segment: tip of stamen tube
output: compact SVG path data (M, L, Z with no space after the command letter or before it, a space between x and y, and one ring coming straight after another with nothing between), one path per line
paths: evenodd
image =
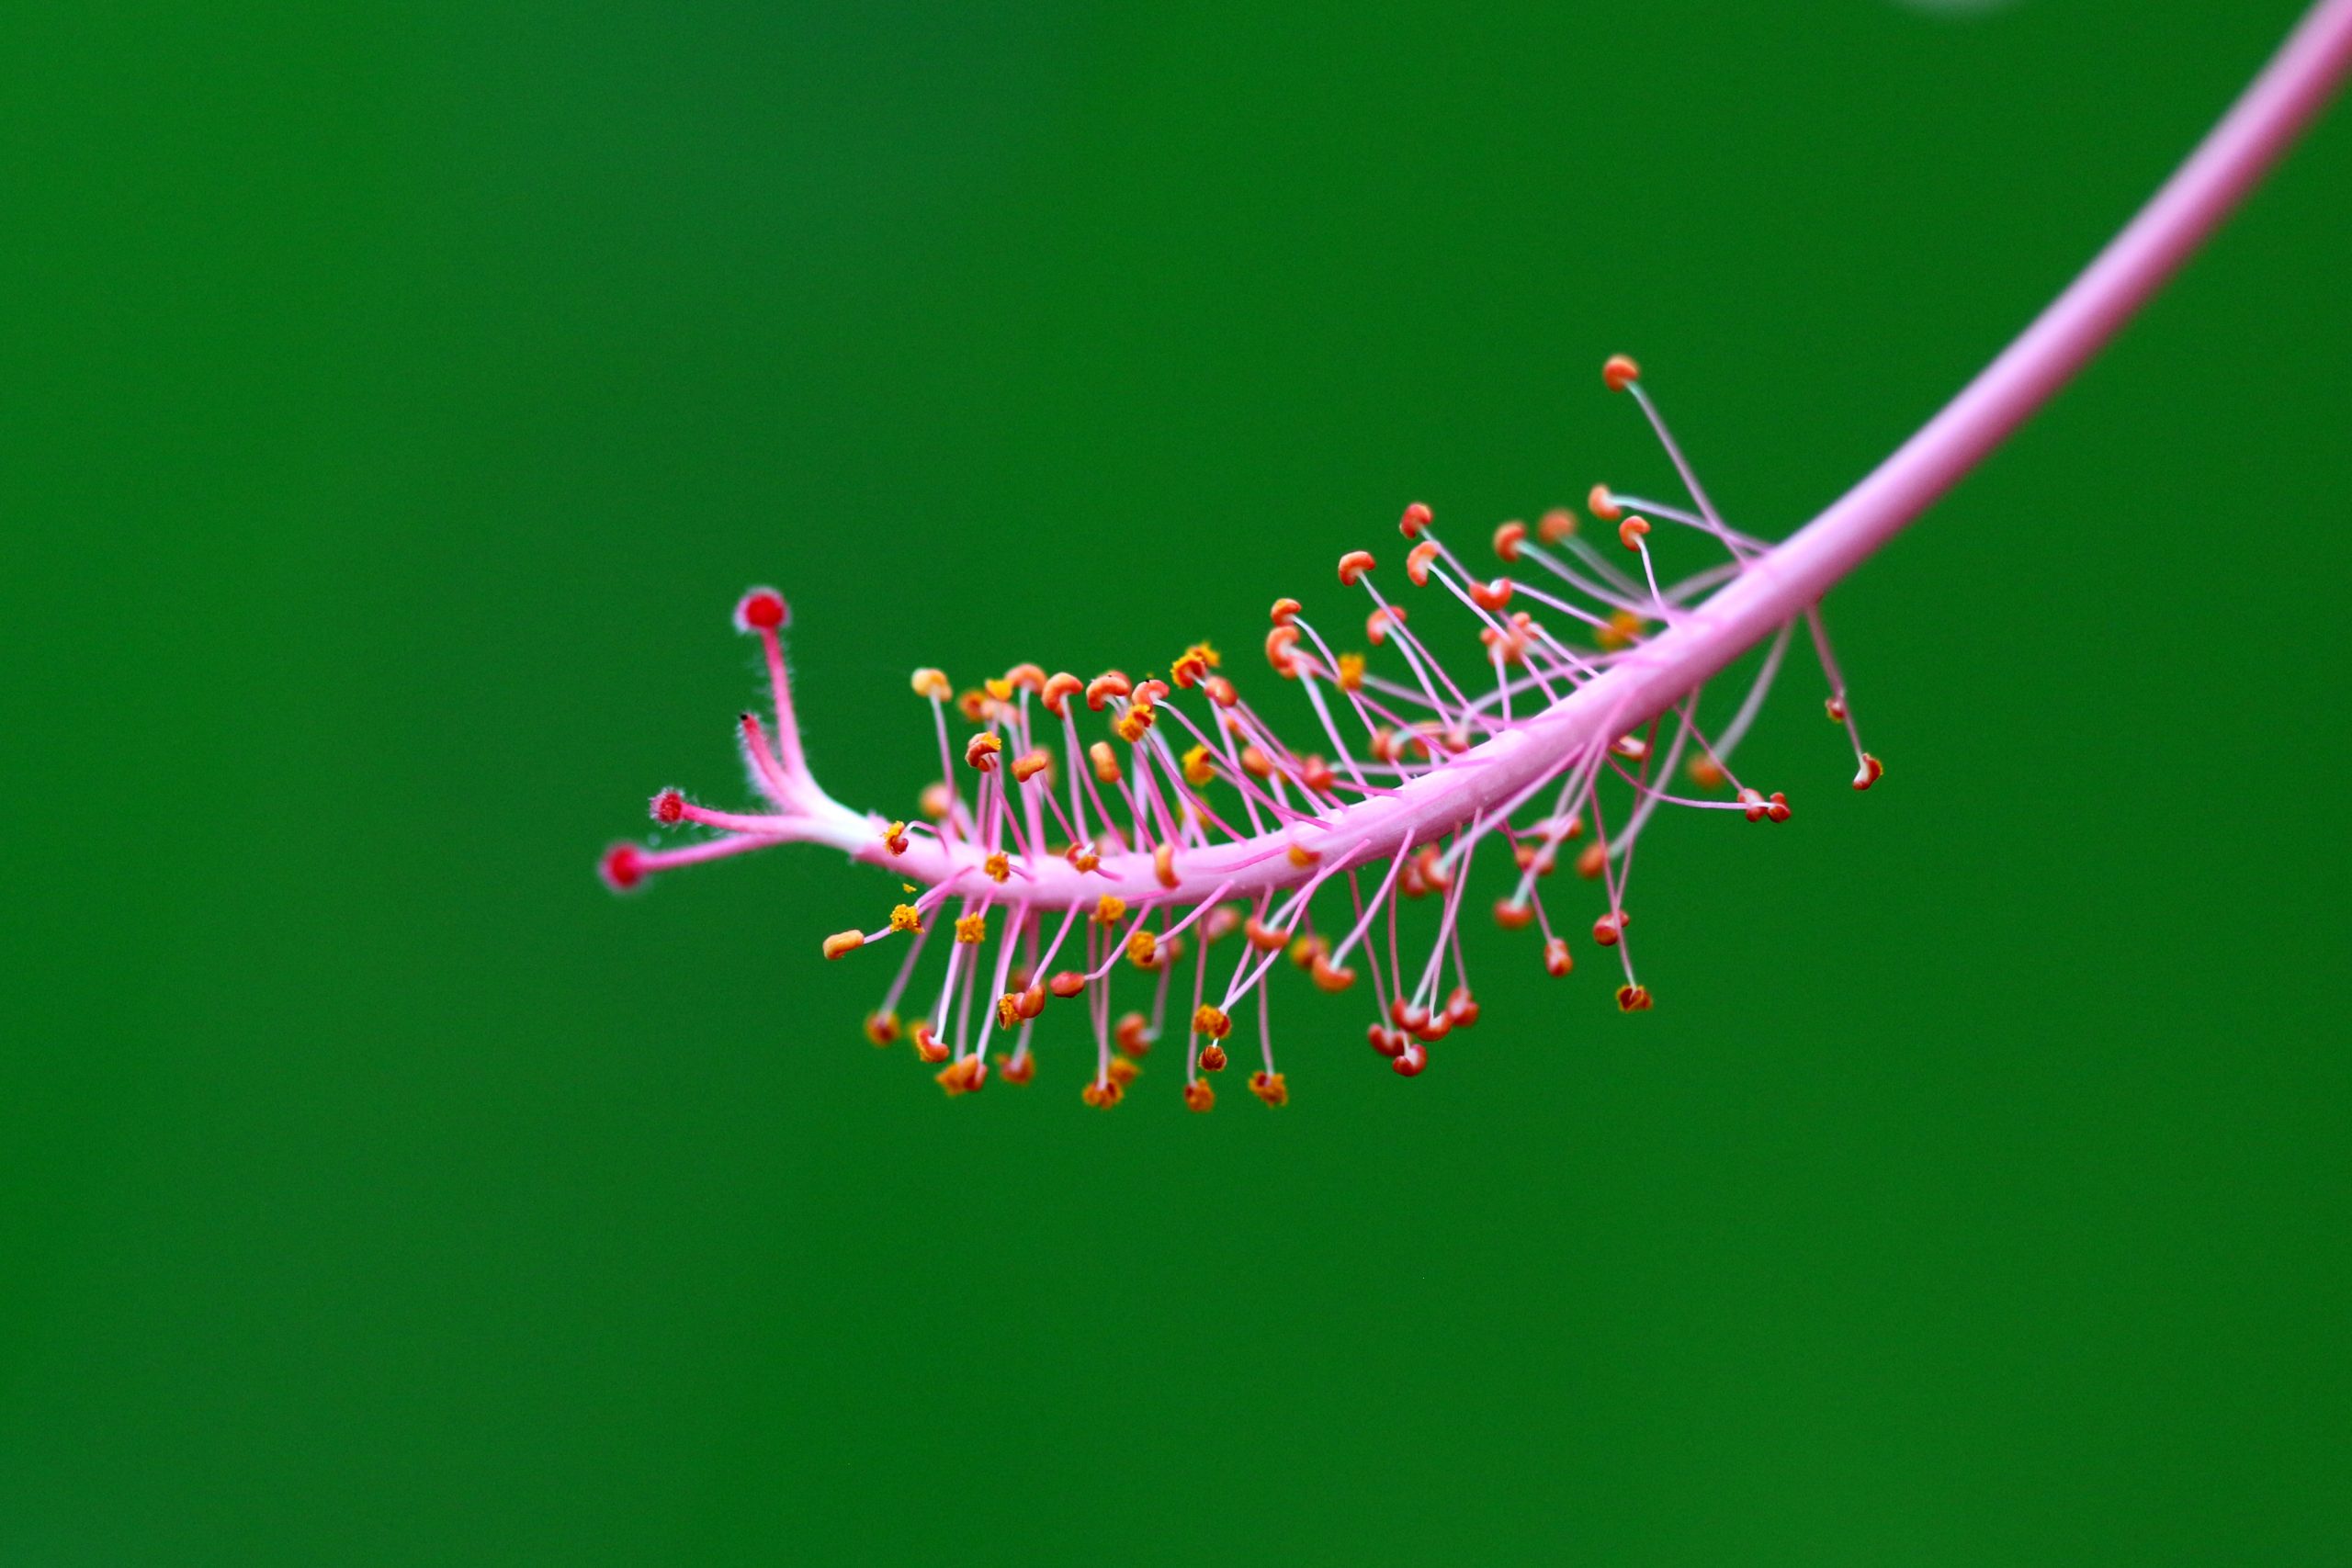
M654 795L650 804L650 814L656 821L665 825L674 825L684 819L685 803L683 795L675 789L665 789Z
M1623 391L1640 376L1640 369L1635 361L1629 356L1621 354L1611 355L1605 361L1602 371L1605 385L1612 391Z
M789 620L788 605L781 594L771 587L755 587L745 593L736 607L734 617L738 630L748 633L757 630L776 630L787 625Z

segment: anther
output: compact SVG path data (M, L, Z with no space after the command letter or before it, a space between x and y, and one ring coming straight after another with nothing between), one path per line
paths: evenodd
M1024 784L1040 773L1048 772L1053 764L1050 755L1043 750L1035 750L1023 755L1012 764L1012 772L1016 782Z
M1605 484L1595 484L1588 494L1588 509L1597 520L1615 523L1623 515L1623 509L1617 505Z
M1117 924L1126 915L1128 906L1124 899L1114 894L1103 894L1098 900L1094 917L1098 923L1107 928Z
M1574 967L1573 956L1565 939L1555 936L1546 942L1544 953L1544 963L1546 973L1555 977L1564 977L1572 972Z
M919 1020L911 1027L910 1039L919 1059L926 1064L934 1064L945 1060L950 1053L950 1048L945 1042L938 1038L928 1020Z
M1118 1104L1124 1093L1123 1086L1114 1081L1097 1083L1090 1083L1081 1089L1081 1100L1091 1107L1106 1110Z
M1182 757L1182 774L1187 783L1196 787L1204 787L1213 782L1216 775L1208 746L1202 744L1192 747Z
M1213 1087L1207 1083L1197 1079L1185 1085L1182 1091L1183 1102L1188 1110L1196 1112L1207 1112L1214 1108L1216 1097Z
M1493 909L1494 919L1498 926L1506 930L1522 929L1533 920L1535 912L1532 905L1514 902L1508 898L1497 900Z
M1842 724L1849 717L1849 706L1842 694L1833 694L1825 701L1826 711L1831 721Z
M944 672L938 669L926 667L915 671L910 680L911 690L919 696L944 701L952 695L952 685Z
M1097 871L1100 862L1099 854L1094 845L1091 844L1074 844L1066 851L1064 857L1076 872L1082 874Z
M1016 1087L1024 1086L1032 1080L1035 1071L1035 1056L1023 1053L1017 1055L1004 1065L1000 1075L1004 1082Z
M1270 629L1265 641L1265 653L1270 665L1277 673L1286 679L1295 678L1296 671L1295 653L1301 633L1295 624L1282 623Z
M1293 842L1287 850L1287 859L1294 867L1305 869L1317 863L1322 859L1320 852Z
M1712 789L1721 787L1726 781L1726 776L1721 765L1712 757L1702 755L1691 760L1687 770L1690 780L1702 788Z
M684 819L685 813L685 802L681 793L673 789L665 789L652 797L650 806L650 814L655 820L665 825L674 825Z
M1603 365L1603 380L1611 391L1623 391L1641 375L1638 366L1630 356L1620 354L1611 355Z
M1076 997L1083 990L1086 983L1084 976L1077 972L1065 970L1053 975L1046 983L1051 995L1058 998L1067 999Z
M1010 861L1006 853L1001 851L990 853L983 862L983 873L998 884L1005 883L1010 874Z
M1883 775L1883 766L1874 755L1864 752L1861 765L1853 780L1853 788L1859 791L1867 790Z
M1285 945L1286 938L1282 931L1265 926L1255 914L1245 918L1243 928L1245 939L1252 948L1264 953L1277 952Z
M1120 783L1122 775L1120 765L1115 753L1108 742L1098 740L1089 744L1088 754L1097 779L1105 785L1114 785Z
M1278 1108L1287 1104L1288 1095L1283 1075L1261 1071L1252 1075L1250 1083L1250 1091L1270 1107Z
M997 758L1002 750L1002 739L992 731L985 731L972 737L966 747L965 757L967 765L983 773L994 772Z
M1400 1076L1409 1077L1418 1076L1426 1066L1427 1052L1424 1044L1417 1040L1407 1043L1392 1061L1392 1069Z
M862 931L852 930L836 933L824 939L822 948L824 956L829 959L837 959L864 945L865 938Z
M1227 1055L1222 1045L1213 1041L1204 1046L1198 1055L1198 1065L1202 1070L1209 1072L1221 1072L1227 1064Z
M1124 1057L1114 1057L1106 1067L1106 1074L1112 1084L1123 1089L1131 1086L1139 1075L1140 1068L1136 1062Z
M919 933L922 931L920 911L913 904L901 903L893 907L889 919L889 930L895 933Z
M1475 1026L1480 1016L1480 1007L1466 986L1457 986L1449 996L1445 1012L1455 1028L1466 1029Z
M987 932L985 915L976 913L957 918L955 924L955 939L957 943L970 945L978 944L985 941Z
M900 1022L895 1012L885 1010L869 1014L865 1021L865 1032L867 1039L877 1048L886 1047L894 1042L900 1034Z
M1140 1012L1129 1011L1120 1017L1114 1029L1114 1042L1119 1050L1129 1056L1140 1058L1148 1054L1152 1044L1146 1019Z
M1277 626L1290 626L1303 608L1300 602L1294 598L1282 597L1273 602L1270 614L1272 624Z
M1230 1031L1231 1023L1229 1016L1218 1007L1209 1004L1204 1004L1196 1009L1192 1024L1193 1032L1214 1040L1223 1040Z
M1364 573L1374 569L1375 564L1374 557L1368 551L1358 549L1344 553L1340 560L1338 570L1340 581L1346 586L1353 586Z
M1355 971L1344 966L1333 965L1322 954L1317 954L1309 968L1310 978L1318 988L1328 993L1336 993L1351 988L1356 978Z
M1527 534L1526 525L1522 521L1511 520L1499 525L1493 533L1492 546L1495 555L1507 563L1517 562Z
M1376 1021L1368 1026L1367 1038L1374 1050L1382 1055L1393 1059L1405 1050L1409 1039L1402 1031L1390 1028Z
M907 852L909 841L906 835L907 824L904 820L894 820L888 824L881 835L884 842L893 854L902 854Z
M1567 508L1555 508L1546 512L1539 521L1538 530L1541 540L1547 545L1556 544L1572 536L1577 532L1577 518ZM1613 516L1603 520L1614 520Z
M1418 538L1432 521L1432 511L1424 503L1417 502L1405 506L1400 521L1400 532L1408 539Z
M1221 707L1231 708L1238 701L1238 692L1230 681L1220 675L1211 677L1205 684L1205 689L1212 702Z
M1041 694L1044 705L1057 718L1066 716L1068 699L1084 690L1083 683L1075 676L1067 672L1056 672L1044 682Z
M1163 888L1173 889L1179 886L1180 880L1173 864L1173 846L1163 842L1154 848L1153 860L1155 878Z
M1491 612L1502 610L1510 604L1514 592L1514 584L1509 577L1497 577L1490 585L1472 579L1467 587L1467 592L1473 603L1480 608Z
M1630 551L1638 550L1641 547L1639 541L1650 532L1650 524L1639 515L1627 516L1619 525L1618 533L1622 547Z
M1093 679L1085 687L1086 701L1091 710L1101 711L1111 698L1127 696L1132 690L1132 683L1123 672L1112 670Z
M1618 1004L1622 1011L1629 1012L1651 1010L1653 1004L1651 996L1646 987L1637 984L1628 984L1620 986L1616 994Z
M1618 945L1630 917L1621 909L1597 918L1593 929L1594 941L1601 947L1613 947Z
M1391 623L1401 626L1408 619L1408 613L1402 605L1382 605L1369 615L1365 623L1367 638L1375 646L1385 645Z
M1015 1010L1023 1020L1033 1020L1041 1014L1046 1004L1047 991L1044 982L1030 984L1020 992Z
M1415 586L1426 586L1429 579L1430 566L1438 557L1438 546L1434 540L1424 540L1408 552L1406 569L1408 579Z
M1155 966L1158 957L1158 945L1156 934L1148 927L1139 926L1131 931L1127 940L1126 953L1129 960L1136 967L1149 970Z
M1020 1018L1020 993L1009 991L1001 995L996 1003L999 1026L1009 1030L1015 1027Z

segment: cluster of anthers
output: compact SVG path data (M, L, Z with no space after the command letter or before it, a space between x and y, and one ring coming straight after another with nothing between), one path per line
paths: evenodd
M1691 471L1628 358L1611 357L1603 380L1639 404L1690 494L1685 507L1593 487L1586 509L1608 532L1597 542L1565 508L1492 531L1501 574L1480 578L1438 534L1428 506L1404 509L1402 574L1417 603L1385 594L1374 554L1355 548L1338 560L1339 584L1365 596L1364 652L1340 651L1293 598L1274 602L1263 651L1272 674L1304 691L1316 739L1284 739L1203 642L1183 650L1162 678L1107 671L1087 681L1026 662L959 694L941 670L917 670L912 691L930 704L942 769L910 819L851 812L817 786L803 755L779 638L789 611L775 590L754 589L736 607L738 628L761 639L774 692L774 728L745 712L740 739L767 813L714 811L668 789L652 797L654 819L716 834L683 848L609 850L602 874L618 890L665 869L793 841L827 843L902 876L907 895L877 927L826 937L828 959L895 940L905 953L865 1032L876 1047L905 1038L951 1096L979 1089L992 1075L1023 1085L1035 1075L1034 1029L1051 1001L1081 1003L1096 1045L1085 1102L1115 1105L1170 1027L1170 999L1187 968L1183 1102L1209 1111L1238 1011L1253 999L1261 1062L1248 1088L1270 1107L1288 1100L1270 1027L1269 977L1286 956L1319 991L1345 992L1368 980L1371 1046L1407 1078L1423 1072L1433 1046L1480 1020L1460 937L1472 857L1489 843L1507 852L1516 874L1490 913L1507 932L1532 929L1544 969L1563 977L1577 968L1576 945L1542 890L1563 865L1600 895L1589 935L1623 973L1614 999L1629 1014L1653 1006L1634 964L1627 894L1637 843L1657 806L1734 812L1750 822L1786 822L1787 798L1743 782L1732 764L1802 619L1827 679L1826 711L1852 740L1857 791L1880 778L1881 763L1864 750L1815 603L1781 621L1750 685L1729 717L1702 726L1691 660L1652 657L1667 642L1734 638L1702 623L1719 589L1766 565L1770 547L1727 525ZM1663 579L1653 522L1677 525L1728 558L1674 580ZM1424 605L1459 614L1482 651L1476 669L1439 659ZM927 947L945 926L944 976L911 1022L899 1014ZM1407 964L1398 911L1405 901L1434 902L1434 931ZM1110 993L1124 968L1150 991L1149 1010L1115 1011ZM1724 647L1699 662L1719 669L1741 649Z

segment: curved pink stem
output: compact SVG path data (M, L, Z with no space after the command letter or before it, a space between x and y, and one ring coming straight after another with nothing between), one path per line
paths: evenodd
M1277 835L1193 850L1178 858L1175 886L1158 886L1148 855L1104 856L1102 866L1132 900L1191 904L1217 892L1244 898L1301 885L1338 868L1390 858L1406 843L1428 843L1589 759L1628 728L1648 722L1767 636L1802 615L1840 579L1928 507L2064 385L2202 243L2312 120L2352 66L2352 0L2320 0L2193 154L2066 290L1921 430L1817 517L1703 604L1538 716L1431 773ZM980 848L924 840L892 857L865 826L852 833L841 822L827 838L861 859L934 884L978 873ZM1024 895L1041 908L1090 903L1114 884L1047 860ZM1280 851L1284 838L1328 859L1301 867Z

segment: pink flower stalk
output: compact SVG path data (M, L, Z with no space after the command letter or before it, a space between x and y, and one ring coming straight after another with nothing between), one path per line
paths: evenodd
M2352 0L2321 0L2191 157L2089 267L1933 420L1808 525L1777 547L1732 526L1702 486L1629 358L1611 357L1602 378L1637 404L1688 491L1679 504L1593 487L1587 509L1607 529L1595 540L1566 509L1493 531L1500 574L1479 577L1418 502L1403 511L1403 559L1386 570L1363 548L1339 558L1341 589L1363 596L1365 638L1381 660L1335 649L1336 622L1311 623L1298 600L1277 600L1263 650L1273 675L1298 686L1313 720L1286 733L1247 697L1206 643L1183 650L1163 680L1109 671L1089 681L1023 663L957 698L942 671L916 671L912 688L930 706L942 773L911 822L848 809L818 785L803 756L780 639L789 611L774 589L752 589L736 607L737 628L761 639L773 688L773 722L743 714L740 739L765 811L714 811L666 789L651 802L657 822L707 828L715 835L676 849L612 848L601 869L616 890L673 867L789 842L822 842L922 887L877 927L825 938L829 959L897 938L906 952L866 1033L887 1046L932 936L948 927L943 973L906 1033L951 1095L980 1089L1000 1049L1007 1082L1033 1077L1033 1029L1050 1000L1082 1001L1096 1047L1086 1102L1114 1105L1168 1023L1171 988L1187 982L1184 1103L1207 1111L1237 1010L1253 1000L1261 1063L1249 1087L1270 1106L1288 1100L1272 1049L1268 978L1284 953L1326 992L1368 981L1371 1044L1406 1077L1423 1071L1431 1046L1479 1020L1460 940L1470 863L1488 844L1510 855L1516 875L1491 913L1509 931L1533 925L1546 970L1566 976L1576 954L1539 886L1565 863L1599 887L1591 941L1614 953L1621 1010L1652 1006L1633 963L1626 894L1641 834L1661 804L1785 822L1787 798L1742 781L1731 763L1801 625L1826 678L1826 708L1851 742L1856 791L1878 781L1818 610L1824 592L1951 487L2069 378L2210 233L2311 121L2352 64ZM1744 653L1769 641L1756 676L1726 718L1700 720L1706 683ZM1110 989L1122 968L1139 973L1152 1003L1114 1021ZM1434 901L1435 931L1405 946L1400 903Z

